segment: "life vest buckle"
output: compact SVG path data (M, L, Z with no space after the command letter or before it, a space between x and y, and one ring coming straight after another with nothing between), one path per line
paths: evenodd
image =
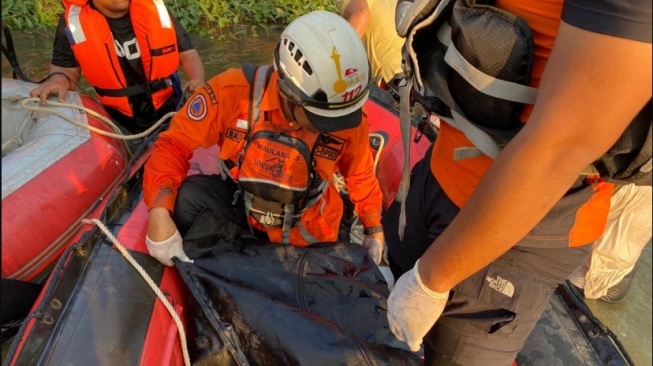
M274 224L274 218L273 218L271 213L269 212L266 213L268 214L262 215L260 216L260 220L261 224L268 226L270 226Z
M172 79L168 78L159 78L161 79L154 80L150 82L145 84L145 87L148 93L151 94L158 91L162 90L168 87L173 85Z

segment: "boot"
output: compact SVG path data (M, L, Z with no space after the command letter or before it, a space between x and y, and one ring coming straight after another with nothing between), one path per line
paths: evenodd
M601 297L600 296L600 300L610 303L618 302L624 299L629 292L632 286L633 279L637 270L639 261L633 268L620 282L608 289L607 294Z

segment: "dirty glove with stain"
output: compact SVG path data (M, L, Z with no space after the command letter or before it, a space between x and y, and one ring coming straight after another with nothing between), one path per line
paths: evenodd
M423 284L419 275L418 269L419 259L414 267L409 271L402 275L396 283L388 299L388 317L390 328L397 338L406 342L411 350L415 352L419 350L424 336L430 330L442 313L447 302L449 293L442 293L434 292Z

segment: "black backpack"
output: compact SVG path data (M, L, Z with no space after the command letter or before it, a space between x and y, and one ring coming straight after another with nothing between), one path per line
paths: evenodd
M651 100L649 101L634 119L612 147L599 159L593 164L601 176L605 181L617 184L631 184L652 186L652 131L653 125Z
M478 0L399 0L396 24L398 34L406 39L403 61L408 75L412 74L415 87L410 96L414 103L422 102L425 108L464 132L476 148L463 151L455 159L463 159L483 154L495 158L502 146L518 133L521 127L519 116L524 105L534 103L536 92L528 88L534 52L533 40L528 24L517 16L494 6L494 1ZM604 181L619 184L652 185L652 107L650 99L612 147L585 170L585 174L599 174Z

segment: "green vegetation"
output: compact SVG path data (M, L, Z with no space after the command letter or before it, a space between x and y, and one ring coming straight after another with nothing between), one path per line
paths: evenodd
M313 10L326 10L335 11L333 0L207 0L164 0L167 6L173 14L189 32L206 34L216 30L222 30L239 25L247 24L253 28L277 25L285 25L298 16ZM2 19L13 29L24 29L50 27L55 26L58 20L57 15L64 11L60 0L2 0Z

